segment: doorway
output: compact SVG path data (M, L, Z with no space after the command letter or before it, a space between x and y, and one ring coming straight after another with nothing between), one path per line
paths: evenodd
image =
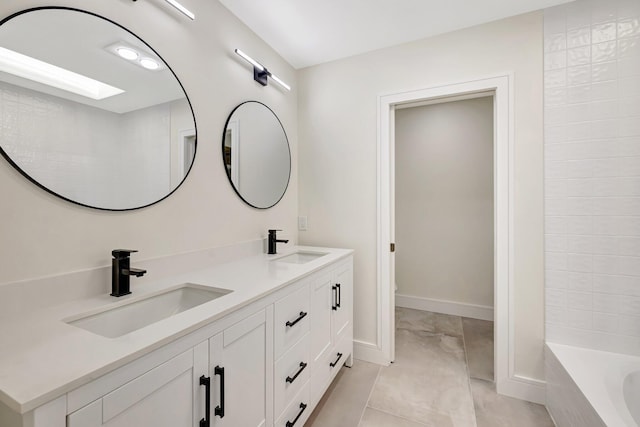
M512 295L513 225L513 128L512 124L513 112L512 84L513 78L510 74L490 78L380 96L378 104L378 295L379 317L378 327L381 358L391 363L395 357L395 253L395 153L395 131L396 109L408 106L424 105L489 96L493 96L494 124L493 152L494 236L494 313L494 367L497 393L513 395L513 391L508 390L514 372L513 343Z

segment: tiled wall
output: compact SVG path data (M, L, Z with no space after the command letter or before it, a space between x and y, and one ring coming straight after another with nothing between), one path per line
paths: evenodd
M640 354L640 0L579 0L572 3L546 10L544 27L545 133L545 233L546 337L548 341Z

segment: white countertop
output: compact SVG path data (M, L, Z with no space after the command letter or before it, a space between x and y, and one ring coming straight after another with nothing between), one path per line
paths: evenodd
M132 294L117 299L107 294L69 302L33 312L0 317L0 401L16 412L25 413L144 355L161 346L177 339L291 283L351 254L353 250L299 246L291 248L276 255L261 254L206 268L159 279L136 286L134 278L131 285ZM117 338L105 338L64 322L68 318L109 306L116 306L134 298L138 298L183 283L188 283L232 290L229 294ZM325 256L303 264L270 262L298 250L328 252Z

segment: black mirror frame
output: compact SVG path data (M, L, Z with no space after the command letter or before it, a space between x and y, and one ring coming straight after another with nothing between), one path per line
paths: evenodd
M117 212L139 210L154 205L164 200L173 194L185 181L192 169L197 155L198 141L198 135L196 119L190 99L182 83L170 66L158 52L145 41L136 34L125 27L110 19L95 13L77 8L60 6L42 6L27 9L14 13L0 21L0 27L8 21L21 15L40 10L65 10L87 14L104 20L118 27L134 36L154 53L164 64L174 77L180 86L184 94L190 109L193 120L195 133L194 150L194 155L189 169L180 183L171 191L163 197L151 203L136 207L119 209L98 207L75 201L59 194L48 188L34 179L17 165L4 150L0 143L0 154L19 172L32 183L43 190L57 197L73 204L97 210Z
M279 118L272 109L265 104L261 102L253 100L249 100L241 103L234 108L229 115L225 123L222 134L222 141L221 145L222 155L222 161L224 169L230 184L240 199L248 205L254 208L263 210L268 209L278 204L282 199L286 193L290 182L292 166L291 155L291 149L286 131ZM230 172L226 169L225 158L225 139L228 125L234 113L242 106L249 103L256 103L261 105L268 109L273 115L281 126L287 144L289 163L289 170L287 182L284 189L279 197L272 205L264 207L255 205L245 199L233 183Z

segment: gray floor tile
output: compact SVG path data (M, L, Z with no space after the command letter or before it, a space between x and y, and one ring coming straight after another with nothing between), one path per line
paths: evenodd
M342 368L308 420L305 424L306 427L354 427L358 425L367 404L368 399L381 367L375 364L355 360L352 368Z
M544 406L537 404L499 395L495 391L495 383L482 380L472 379L471 383L474 402L477 418L477 427L554 427L554 424Z
M398 329L396 333L396 360L391 366L382 368L369 402L369 407L428 425L441 426L453 425L460 426L475 426L473 404L469 387L463 343L461 337L457 337L416 330Z
M396 325L396 329L404 329L420 331L426 331L434 333L440 333L458 337L462 337L463 334L461 317L406 308L396 307L395 317Z
M466 318L462 318L462 323L464 335L464 340L470 377L490 381L494 381L494 350L493 329L494 323L490 321Z
M425 424L418 423L383 412L370 408L366 408L365 412L359 427L423 427Z

